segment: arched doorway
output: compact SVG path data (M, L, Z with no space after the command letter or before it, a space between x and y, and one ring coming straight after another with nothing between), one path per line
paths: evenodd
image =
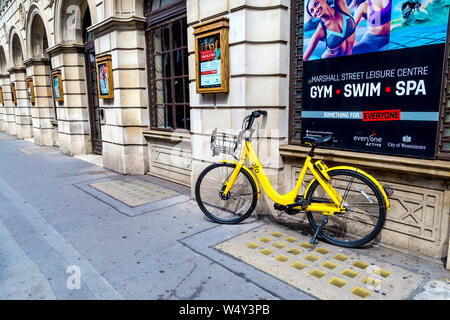
M26 71L24 63L24 54L22 42L17 31L13 29L10 35L10 59L12 66L7 70L10 74L11 88L11 94L13 99L16 129L16 134L18 138L27 139L32 137L32 118L30 105L28 101L28 97L26 85Z
M7 72L7 65L6 58L3 47L0 47L0 92L1 98L0 105L0 131L7 131L7 118L6 107L7 105L5 91L4 86L8 86L9 88L9 75Z
M86 80L88 99L89 118L92 147L93 153L102 154L102 143L101 120L102 116L99 104L96 67L95 50L93 35L86 30L92 25L91 17L89 9L87 9L83 19L83 38L85 54Z
M51 57L53 73L60 75L62 86L62 97L56 102L57 108L58 143L61 152L72 156L77 155L92 153L91 118L92 101L96 102L89 87L88 75L86 75L87 62L86 57L85 41L88 37L83 37L83 33L87 33L86 29L91 25L97 23L96 0L54 0L54 42L46 51ZM93 50L93 41L90 46Z
M46 51L49 47L48 40L47 31L42 18L37 7L33 7L30 12L29 19L27 43L29 59L24 62L27 68L27 73L33 81L35 101L32 105L33 131L33 135L34 143L40 145L45 145L50 146L55 144L55 131L52 122L56 117L57 112L55 103L52 97L51 74L51 61Z

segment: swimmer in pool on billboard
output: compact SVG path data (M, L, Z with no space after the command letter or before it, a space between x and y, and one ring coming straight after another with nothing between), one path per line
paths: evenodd
M442 10L448 10L448 6L450 5L450 1L446 0L429 0L422 3L417 0L409 0L402 3L401 8L402 18L403 24L408 25L416 23L426 22L435 17L434 15L441 16L441 14L437 11Z
M391 19L391 33L389 49L397 49L427 45L442 43L446 42L448 19L450 4L450 0L394 0L392 5L393 11Z

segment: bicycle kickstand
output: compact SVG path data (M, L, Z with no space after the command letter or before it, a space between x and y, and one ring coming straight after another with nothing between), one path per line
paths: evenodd
M310 244L316 244L316 239L320 231L325 225L328 221L328 217L329 216L325 215L322 222L320 224L316 230L313 236L310 241Z

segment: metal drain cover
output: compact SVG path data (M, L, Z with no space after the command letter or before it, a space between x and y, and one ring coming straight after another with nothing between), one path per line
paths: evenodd
M216 249L231 255L279 279L320 299L352 299L379 300L406 299L423 282L423 277L388 261L384 261L382 257L369 255L370 249L344 249L330 245L322 241L316 247L309 244L309 239L293 231L274 225L264 225L219 244Z
M33 147L29 148L19 149L20 152L30 155L33 154L52 153L56 153L59 152L59 149L54 147Z
M179 194L176 192L149 182L135 179L124 179L122 180L111 180L93 183L90 184L90 186L122 202L131 207L135 207L147 204L153 202L169 198Z

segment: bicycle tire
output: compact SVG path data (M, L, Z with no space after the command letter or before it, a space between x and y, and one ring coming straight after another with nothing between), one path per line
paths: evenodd
M345 190L343 201L348 204L349 211L344 214L336 214L333 216L329 216L329 221L321 230L318 234L324 240L335 245L345 247L360 247L370 242L376 238L383 228L386 218L386 206L383 194L377 185L367 177L359 172L346 169L333 169L327 172L331 179L330 183L337 189L344 189L338 186L340 182L347 181L344 177L350 179L349 183ZM316 179L312 184L305 196L307 203L316 202L325 202L332 203L328 196L321 198L320 194L325 192ZM315 232L324 216L323 213L311 212L307 211L307 218ZM353 208L357 208L356 203L360 207L372 209L364 212L358 212ZM352 199L358 198L362 203L354 202L349 204L349 194ZM358 232L363 233L362 229L367 229L368 233L360 238ZM345 240L343 236L343 232L348 233L349 240ZM360 226L351 228L349 225L353 222ZM357 185L357 190L350 190L352 184ZM350 219L351 209L355 214ZM341 235L337 228L341 227ZM318 219L321 215L322 219ZM368 220L376 220L374 222ZM339 234L342 238L338 238ZM365 186L363 191L362 186ZM365 219L367 221L360 221Z
M209 218L215 222L223 224L235 224L241 222L249 217L256 207L257 199L257 188L254 180L246 170L241 169L235 183L230 191L229 199L225 200L221 198L220 190L226 180L236 167L236 164L226 163L214 163L205 168L198 177L195 188L195 195L197 203L202 212ZM229 206L233 205L230 200L234 200L241 195L235 193L236 189L248 183L250 189L245 191L249 195L248 200L248 208L242 213L231 212L230 208L221 208L220 205ZM217 212L211 209L218 209L218 208L225 212L230 211L231 217L227 219L218 216ZM213 173L217 173L220 168L227 168L226 171L229 175L226 174L222 174L222 178L218 178L215 182ZM215 205L211 204L210 201L214 201ZM209 179L207 184L205 179ZM242 201L237 204L242 205ZM210 197L211 195L211 199L205 199Z

